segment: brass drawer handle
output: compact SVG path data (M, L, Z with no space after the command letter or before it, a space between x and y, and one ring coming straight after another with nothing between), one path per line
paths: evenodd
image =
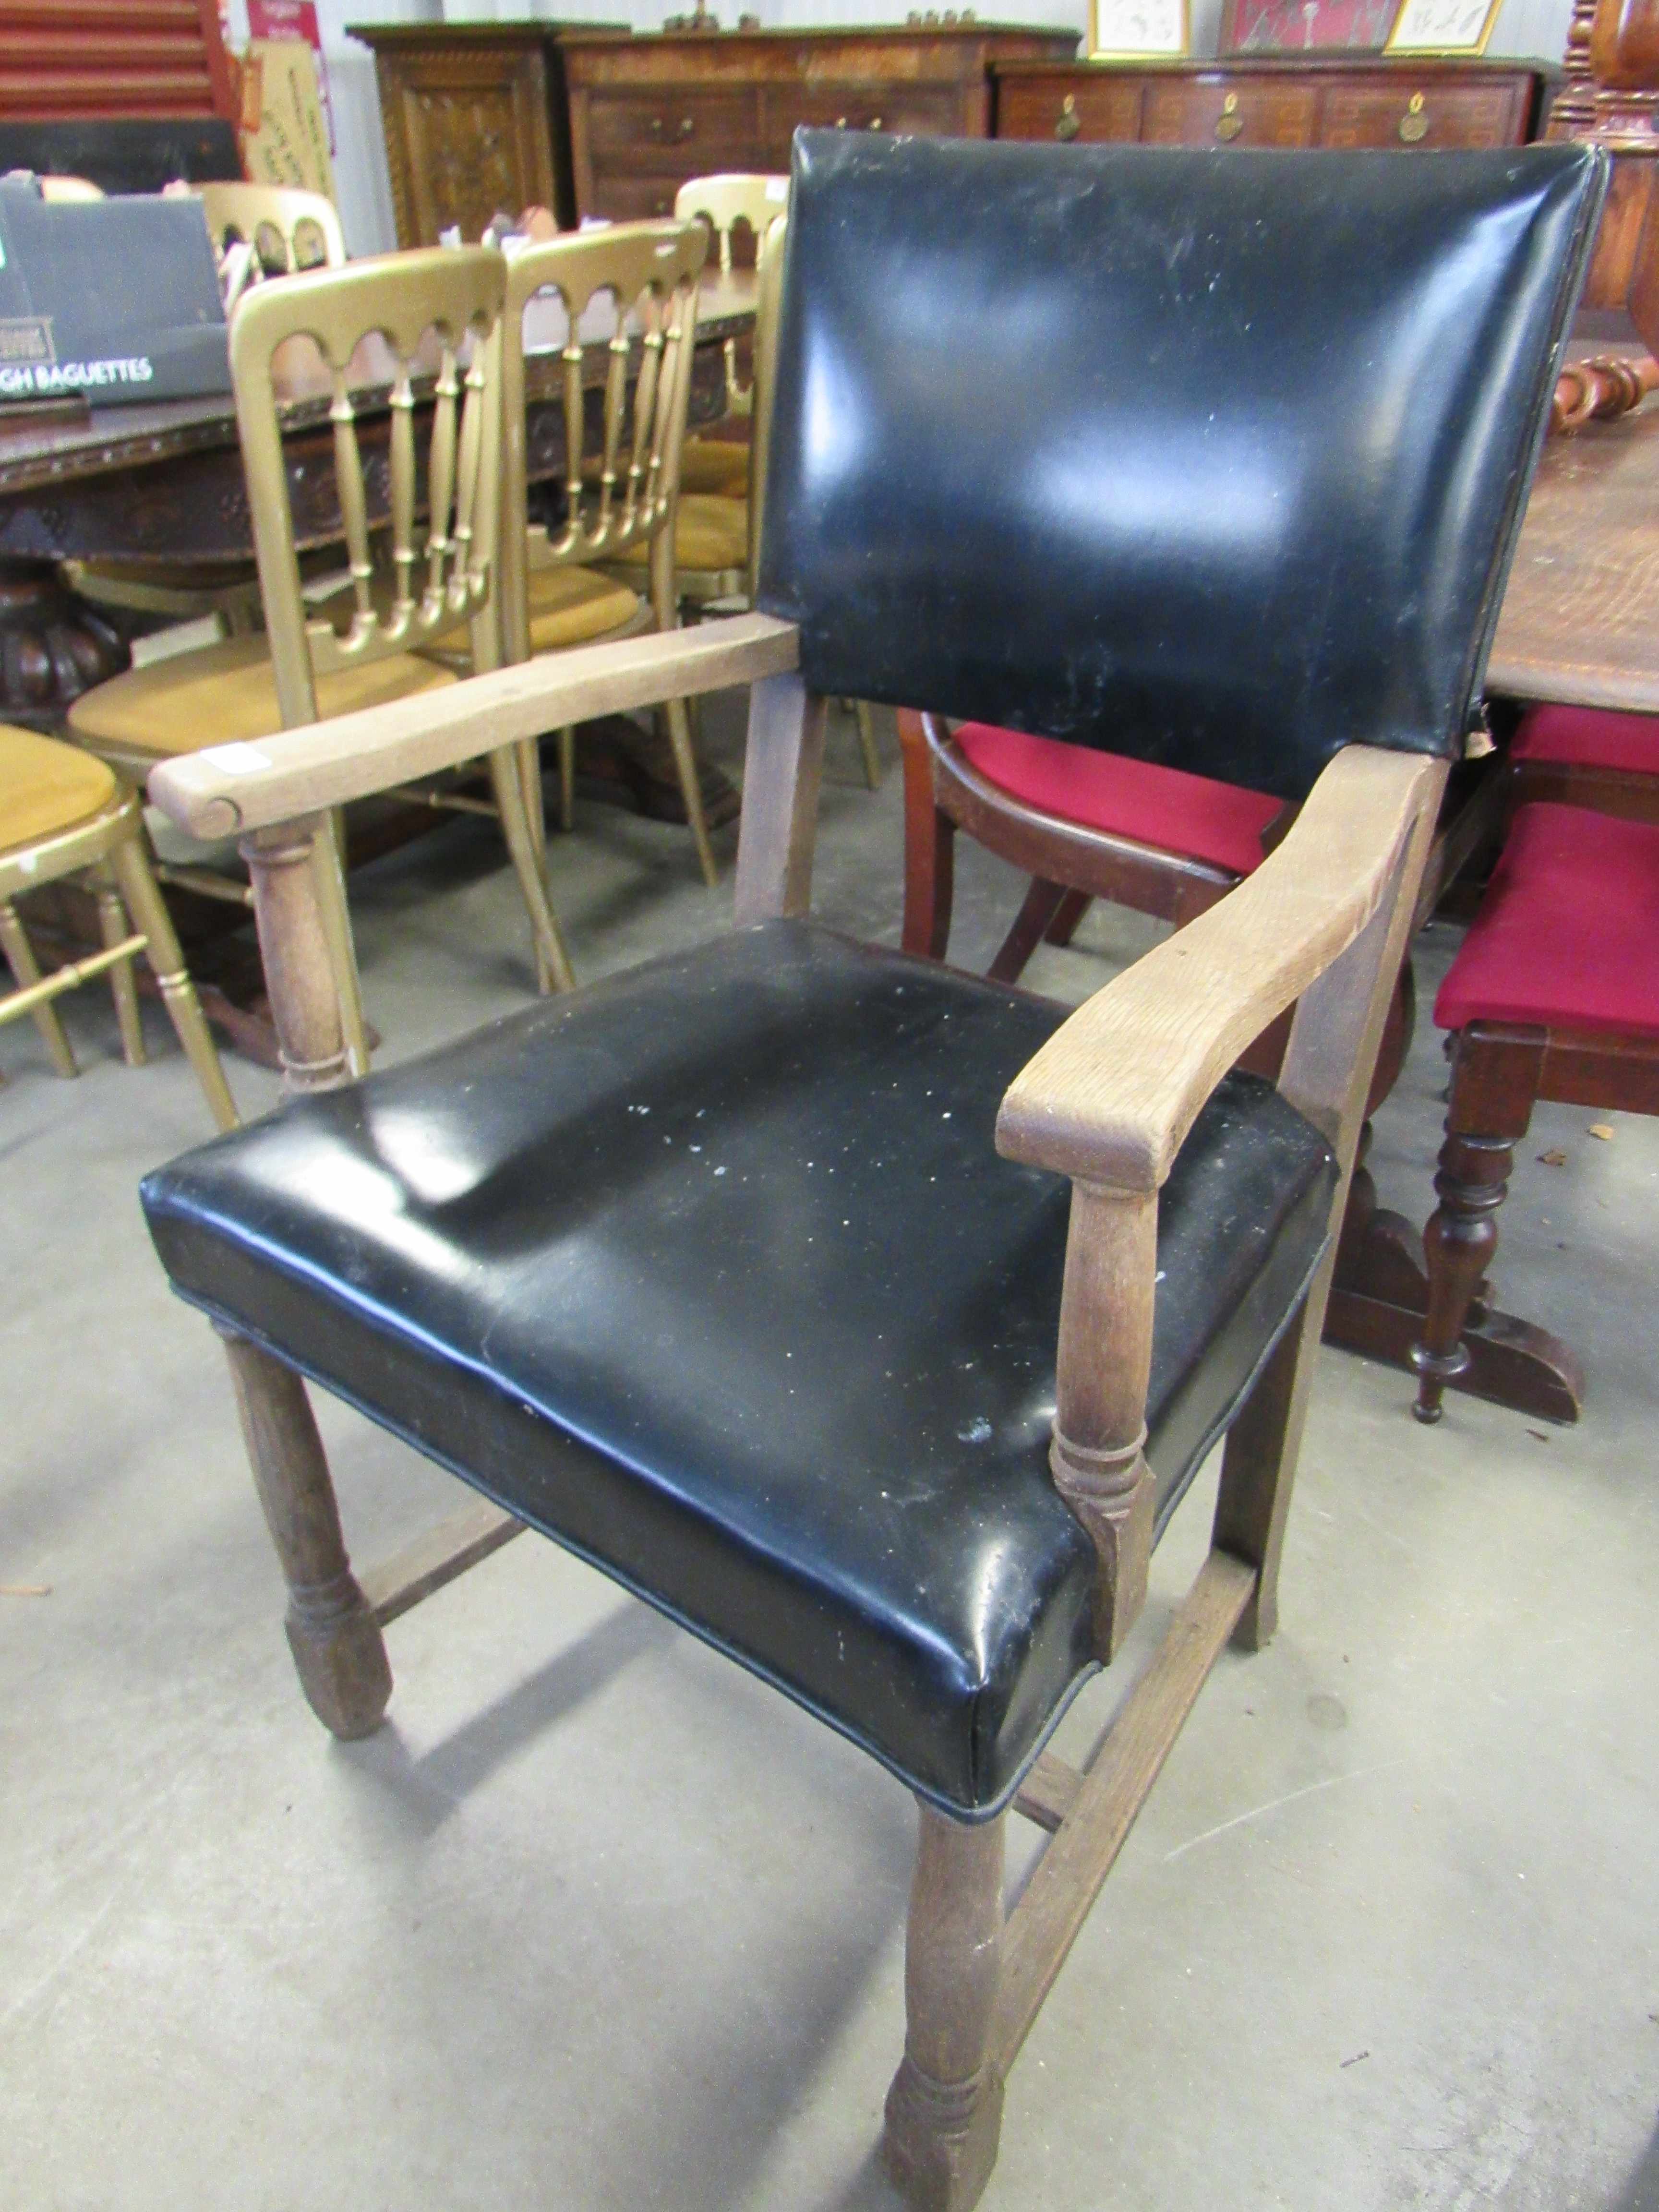
M1214 126L1214 134L1217 139L1226 142L1237 139L1244 129L1244 119L1238 111L1238 94L1231 91L1225 95L1222 112Z
M1429 130L1429 118L1424 112L1425 100L1422 93L1417 92L1411 96L1407 113L1401 118L1398 127L1398 134L1401 141L1407 143L1417 143L1424 138Z
M1060 114L1054 126L1054 137L1066 143L1074 139L1081 130L1081 121L1076 112L1075 95L1068 94L1064 100Z
M678 127L678 137L683 140L690 138L695 133L696 125L694 118L688 116L681 118Z

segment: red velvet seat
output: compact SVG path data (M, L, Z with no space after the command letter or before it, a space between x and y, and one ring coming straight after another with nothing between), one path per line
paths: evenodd
M1659 716L1547 702L1533 707L1524 715L1510 744L1510 758L1516 761L1659 775Z
M1282 800L1176 769L988 725L967 723L956 732L956 744L978 774L1017 800L1067 822L1206 861L1242 877L1253 872L1263 858L1261 831L1284 811Z
M1659 1039L1659 829L1565 805L1535 804L1520 811L1473 925L1436 1000L1435 1020L1441 1028L1460 1031L1476 1020L1613 1032Z

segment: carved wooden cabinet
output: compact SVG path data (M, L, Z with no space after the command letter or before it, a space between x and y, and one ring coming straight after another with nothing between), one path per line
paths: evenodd
M630 220L671 213L678 185L692 177L723 171L785 170L792 133L798 125L974 137L991 135L990 65L1000 61L1069 59L1079 43L1076 32L971 23L883 28L614 36L568 33L561 45L569 88L572 155L580 213Z
M1146 64L996 62L994 65L996 136L1031 140L1291 147L1423 149L1497 146L1525 143L1540 135L1555 72L1536 64L1474 59L1419 59L1347 54L1328 58L1242 58Z
M349 33L373 48L398 241L401 247L436 245L442 229L458 225L465 240L474 241L498 210L515 215L529 204L550 206L565 228L576 222L562 43L567 26L539 21L453 25L352 25Z

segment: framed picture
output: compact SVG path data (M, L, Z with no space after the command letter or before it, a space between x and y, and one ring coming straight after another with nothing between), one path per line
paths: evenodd
M1494 26L1502 0L1403 0L1385 49L1390 53L1449 55L1483 54Z
M1281 54L1336 51L1376 51L1384 46L1401 0L1225 0L1219 46L1222 53Z
M1183 57L1191 51L1189 0L1091 0L1090 56L1113 60Z

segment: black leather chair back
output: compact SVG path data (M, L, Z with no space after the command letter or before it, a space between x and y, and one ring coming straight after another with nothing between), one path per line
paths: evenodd
M801 625L803 675L814 690L933 709L1113 750L1297 799L1348 743L1455 755L1465 736L1606 179L1603 157L1573 144L1490 153L1226 153L1134 147L1062 149L798 132L757 604Z

